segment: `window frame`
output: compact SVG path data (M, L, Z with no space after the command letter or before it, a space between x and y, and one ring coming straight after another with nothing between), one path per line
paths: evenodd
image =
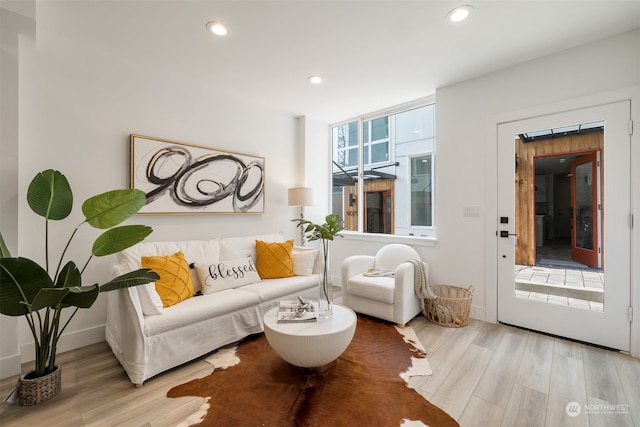
M362 182L367 165L377 167L387 165L394 165L396 158L396 142L392 143L392 136L395 131L395 120L392 116L408 111L432 105L436 108L436 101L435 96L431 96L345 120L329 124L330 142L330 164L329 168L330 194L333 194L334 150L333 129L354 122L358 123L358 165L342 168L348 172L357 171L358 180ZM436 171L436 161L437 141L435 117L436 111L434 111L434 132L432 137L434 141L432 150L424 151L406 156L409 162L413 158L431 154L432 160L432 204L431 208L432 226L411 225L411 193L409 185L409 202L407 210L409 228L419 231L419 235L368 233L364 232L364 221L360 220L357 223L357 230L343 230L344 235L358 240L362 239L366 241L415 243L420 240L426 246L434 246L436 239L436 188L437 184ZM382 117L389 117L389 133L387 138L379 141L388 141L389 147L389 161L372 164L365 163L364 154L364 145L363 124ZM358 195L357 212L358 218L363 218L364 212L364 204L360 202L364 197L365 190L363 185L358 185ZM334 206L331 200L330 212L333 212ZM411 174L410 164L406 173Z

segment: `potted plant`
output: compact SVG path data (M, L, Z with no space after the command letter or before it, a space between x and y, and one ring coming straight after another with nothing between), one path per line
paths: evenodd
M10 316L25 316L35 343L35 370L19 378L17 390L20 404L29 405L39 403L52 397L60 391L60 369L56 364L57 343L69 323L80 308L90 308L96 300L99 293L147 283L157 280L159 276L149 269L140 269L118 277L102 285L82 285L82 275L91 259L116 253L141 241L153 231L150 227L142 225L117 226L138 211L145 203L145 193L139 190L131 189L110 191L87 199L81 207L86 219L75 228L66 242L56 265L50 264L49 241L49 220L64 220L71 212L73 205L73 195L66 177L58 171L47 170L37 174L27 189L27 201L32 211L45 218L44 247L44 267L29 258L11 257L0 232L0 313ZM105 230L95 241L87 260L82 267L70 260L63 265L66 253L78 229L85 224ZM72 309L72 313L62 325L61 313L66 308Z
M332 313L333 291L331 280L329 257L330 242L336 237L342 237L339 232L345 229L339 215L334 213L326 216L324 224L316 224L308 220L298 218L291 220L299 223L296 227L302 227L306 236L309 241L313 241L320 240L322 249L322 275L320 283L319 296L319 318L330 317Z

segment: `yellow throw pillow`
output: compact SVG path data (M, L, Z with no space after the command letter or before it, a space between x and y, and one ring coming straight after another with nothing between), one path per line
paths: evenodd
M160 277L155 283L155 288L161 299L164 307L169 307L189 298L193 295L194 289L190 272L189 265L182 252L178 252L171 256L143 256L141 260L141 264L143 268L149 268L155 271Z
M267 242L256 240L256 246L257 260L256 265L258 273L261 279L281 278L294 276L292 254L294 240L290 240L283 242Z

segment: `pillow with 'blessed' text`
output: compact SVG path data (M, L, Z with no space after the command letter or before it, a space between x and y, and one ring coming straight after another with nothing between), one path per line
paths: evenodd
M201 264L197 264L195 268L203 289L203 293L207 294L252 283L260 282L261 279L257 272L256 267L253 262L252 257L248 257L240 259L221 261L207 265Z

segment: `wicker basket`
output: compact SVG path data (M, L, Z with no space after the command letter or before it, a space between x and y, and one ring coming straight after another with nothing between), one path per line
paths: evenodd
M448 285L431 285L432 290L436 295L436 299L425 299L425 315L430 321L439 325L450 327L460 327L465 326L468 322L472 299L474 289L473 284L466 289L460 287Z
M20 377L18 381L18 401L21 406L29 406L38 404L48 400L59 393L61 390L61 368L57 365L54 371L47 375L35 378L28 378L30 374Z

